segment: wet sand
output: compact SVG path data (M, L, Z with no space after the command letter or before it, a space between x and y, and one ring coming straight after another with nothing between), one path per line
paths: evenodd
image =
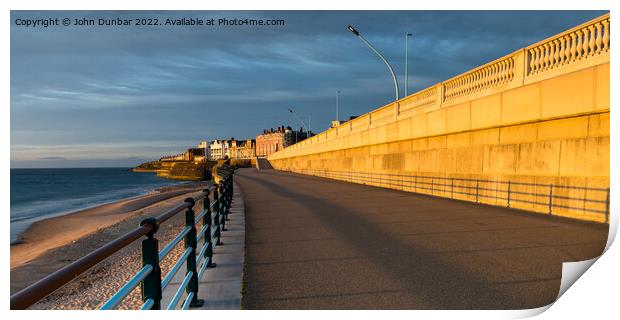
M34 224L22 235L22 242L11 246L11 294L27 286L96 249L108 242L139 225L141 220L149 216L155 216L183 201L187 196L195 196L207 185L202 183L191 184L167 188L160 193L133 198L41 221ZM141 267L140 250L140 242L137 241L102 262L32 307L34 309L93 309L99 306L128 280ZM161 247L177 235L184 224L183 214L176 216L161 226L158 235ZM140 304L139 290L132 293L120 308L137 308ZM166 271L182 250L182 242L162 263L162 271Z

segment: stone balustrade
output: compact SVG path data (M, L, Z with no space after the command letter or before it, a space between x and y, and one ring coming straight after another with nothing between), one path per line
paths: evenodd
M545 40L526 48L527 58L526 65L527 69L526 76L532 76L552 70L565 65L573 64L596 57L596 56L609 53L610 31L610 24L609 15L605 15L560 34Z
M444 91L443 102L451 101L463 97L468 96L474 93L510 82L514 79L515 71L514 57L510 56L493 62L450 80L443 83Z
M462 102L487 96L517 87L609 62L610 38L610 15L606 14L525 48L516 51L489 63L422 90L347 122L348 132L357 132L356 128L368 128L454 105ZM338 135L325 132L285 149L280 153L303 148ZM338 127L327 130L338 131Z

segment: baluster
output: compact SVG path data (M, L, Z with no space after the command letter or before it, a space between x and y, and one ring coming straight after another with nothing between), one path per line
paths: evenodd
M555 54L553 57L553 66L556 66L561 64L560 61L560 53L562 50L560 44L560 40L556 39L552 41L554 42L553 43L555 48L554 50Z
M544 46L544 55L543 70L547 70L549 68L550 62L550 47L549 43L545 43Z
M553 67L555 64L555 44L552 40L550 43L549 41L549 57L548 59L549 63L547 67L548 68L553 68Z
M498 84L502 82L502 80L503 66L505 61L501 61L500 63L496 64L495 82Z
M503 68L505 60L503 60L496 64L495 80L496 85L497 84L501 84L503 79L502 80Z
M559 65L563 65L564 64L566 47L566 41L565 37L561 37L559 40L560 42L559 59L558 63Z
M529 74L533 74L536 73L536 48L529 50L530 68L530 70Z
M448 93L447 86L444 93L444 94L446 98L451 98L453 96L455 89L455 83L456 82L453 81L449 82L450 87L449 92L449 96Z
M479 70L473 73L474 80L474 84L472 88L471 92L475 92L476 90L480 84L480 70Z
M492 84L493 68L494 67L490 66L484 69L484 80L480 89L484 89L488 87Z
M500 84L505 82L506 78L507 68L507 60L504 60L500 62L499 66L498 81Z
M506 61L505 70L505 81L507 82L511 80L512 64L513 59L511 58Z
M485 80L481 89L483 89L492 86L494 82L494 65L488 66L490 67L485 68Z
M589 31L589 54L587 55L591 56L594 55L595 51L595 37L596 37L595 33L595 29L594 25L591 25L588 27Z
M478 72L474 72L471 76L471 85L468 93L474 92L476 89L478 85L480 77L479 74L479 70Z
M565 35L567 36L564 36L565 40L565 60L564 62L565 64L570 63L571 57L571 47L572 47L571 43L571 39L569 35Z
M513 64L513 60L512 58L508 60L506 66L506 79L507 81L511 81L512 80Z
M582 30L578 30L577 33L577 39L576 56L576 60L580 60L582 58L583 42L583 32Z
M600 22L599 21L596 25L596 29L595 44L596 48L595 53L600 53L602 50L601 46L602 42L602 37L601 28L602 26Z
M583 34L582 41L582 48L583 52L581 56L581 58L585 58L588 56L589 50L589 32L587 28L583 28L585 29L582 29Z
M609 24L609 20L604 20L603 22L604 30L604 34L602 38L603 46L603 51L605 51L605 52L609 50L609 41L610 35Z
M455 81L451 81L450 84L450 93L449 97L445 91L444 94L446 97L447 98L452 98L456 90L455 85Z
M577 44L576 34L575 33L571 33L570 35L571 39L570 58L570 62L572 62L576 60Z
M539 68L539 72L544 70L544 60L545 50L544 46L542 46L538 48L540 48L538 60Z

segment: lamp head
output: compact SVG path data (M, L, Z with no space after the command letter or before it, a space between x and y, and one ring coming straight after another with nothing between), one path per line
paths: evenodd
M357 36L361 35L359 33L353 26L349 25L347 28L348 30Z

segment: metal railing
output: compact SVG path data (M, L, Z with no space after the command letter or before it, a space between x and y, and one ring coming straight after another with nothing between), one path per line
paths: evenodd
M604 215L604 223L609 223L610 188L587 187L555 184L546 184L504 180L480 179L423 175L408 175L384 173L308 169L303 170L282 170L339 180L406 191L480 203L524 209L528 206L534 211L547 213L552 216L560 211L585 214Z
M162 308L162 292L184 264L186 268L185 277L166 308L175 309L186 292L181 308L186 309L201 306L205 301L198 299L198 283L208 267L216 267L213 258L213 251L216 246L221 244L221 232L225 230L225 225L231 205L233 192L233 172L229 172L218 184L204 191L199 196L188 199L158 216L144 219L139 226L89 254L79 259L12 295L10 299L10 309L26 309L68 283L89 269L125 247L146 236L141 242L142 254L142 268L123 286L100 307L104 310L115 309L136 287L140 286L143 304L140 309L158 310ZM159 226L185 209L185 228L169 243L161 251L156 237ZM183 239L185 250L163 279L160 263ZM203 209L196 215L194 210L201 201ZM197 232L196 225L201 225L201 229ZM202 239L201 249L197 247Z

